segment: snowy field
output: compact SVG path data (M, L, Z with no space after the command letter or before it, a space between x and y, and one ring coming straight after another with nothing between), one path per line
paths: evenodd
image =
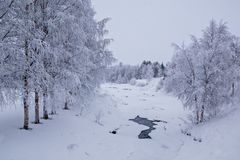
M218 117L205 124L193 127L188 119L188 112L183 110L182 103L170 95L165 94L163 91L156 91L156 87L159 79L155 79L145 86L141 81L139 85L119 84L103 84L96 97L92 102L89 108L79 115L80 111L76 110L66 111L59 111L58 115L52 117L52 120L42 121L43 124L37 125L30 124L33 130L29 131L20 130L18 129L22 124L22 109L18 107L13 107L0 113L0 160L102 160L204 160L240 160L240 110L232 110L225 118ZM153 120L158 120L165 121L168 123L157 122L156 129L150 133L151 139L138 139L138 136L142 130L149 129L147 127L128 120L133 119L138 116ZM117 134L112 134L113 130Z

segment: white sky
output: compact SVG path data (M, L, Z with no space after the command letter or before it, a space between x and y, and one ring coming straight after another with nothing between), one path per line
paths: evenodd
M96 18L101 19L105 17L110 17L111 21L107 24L110 31L109 36L114 39L114 41L109 48L113 51L115 57L121 62L128 64L138 64L145 60L149 60L162 62L166 62L171 59L173 52L171 45L173 42L180 44L183 42L188 43L189 41L189 35L194 34L192 35L200 36L203 29L208 25L210 20L214 19L218 21L222 20L227 22L231 32L239 36L240 36L240 0L92 0L93 5L97 13Z

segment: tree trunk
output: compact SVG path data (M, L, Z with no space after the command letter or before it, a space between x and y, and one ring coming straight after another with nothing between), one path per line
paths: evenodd
M23 78L24 84L23 89L24 89L23 93L24 92L23 96L24 112L24 122L23 129L24 129L28 130L29 128L29 106L28 101L29 97L29 93L28 78L28 74L29 70L28 66L27 66L25 70L25 72ZM25 51L25 55L26 63L28 64L29 60L28 49L28 42L29 41L25 40L25 45L24 43Z
M195 101L196 113L196 123L198 124L200 122L199 117L199 113L198 100L196 94L194 100Z
M198 125L200 122L199 111L198 109L196 112L196 121Z
M29 128L29 107L28 100L29 96L28 85L28 80L26 74L23 79L24 79L24 95L23 99L24 109L24 122L23 129L24 129L28 130Z
M43 119L49 119L48 115L47 106L47 92L45 89L43 92Z
M50 92L51 106L51 115L56 115L57 114L56 111L55 103L54 98L55 98L54 91L52 91Z
M38 124L40 123L39 109L39 94L36 88L35 90L35 122L33 123Z
M204 112L205 108L206 107L202 106L200 117L200 122L201 124L204 120Z
M65 110L69 110L68 104L68 100L66 99L64 106L63 110L64 109Z
M67 93L65 100L64 108L62 109L66 110L69 110L69 95Z
M232 83L232 89L231 96L232 98L235 94L235 83Z

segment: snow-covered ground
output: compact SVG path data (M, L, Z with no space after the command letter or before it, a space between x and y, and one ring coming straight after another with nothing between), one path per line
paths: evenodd
M19 130L18 128L22 125L22 109L13 107L0 113L0 160L99 160L199 160L240 160L240 124L240 110L235 110L224 118L217 118L205 124L193 128L188 121L187 116L188 112L183 110L182 103L175 98L160 91L156 92L156 87L158 83L159 79L154 79L146 85L112 84L106 84L102 85L101 89L89 107L79 116L80 111L75 110L69 111L59 111L58 115L52 117L52 120L46 121L42 120L43 124L39 125L30 125L34 129L30 131ZM138 115L151 120L160 120L167 121L167 123L157 123L156 129L150 133L151 139L137 139L140 132L148 128L128 120L134 118ZM186 134L181 133L187 128ZM116 134L109 133L116 130Z

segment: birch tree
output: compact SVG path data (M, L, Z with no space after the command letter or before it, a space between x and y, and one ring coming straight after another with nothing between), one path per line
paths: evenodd
M169 64L168 73L165 84L166 91L171 92L183 101L184 106L191 109L194 112L195 122L199 123L214 116L221 111L224 104L230 103L231 98L230 93L232 84L234 81L234 77L238 74L233 72L233 56L237 59L231 48L237 44L233 45L233 35L229 32L225 23L221 23L217 24L215 21L211 21L209 26L203 32L203 36L199 39L193 36L192 37L192 43L188 46L183 45L182 47L175 45L176 51L171 63ZM229 76L229 72L234 75Z

